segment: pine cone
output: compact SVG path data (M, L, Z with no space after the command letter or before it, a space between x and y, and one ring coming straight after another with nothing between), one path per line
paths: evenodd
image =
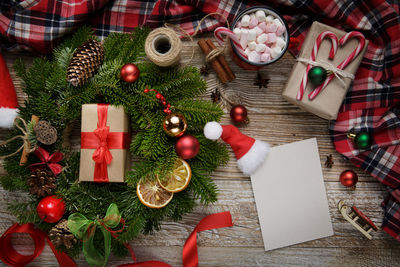
M103 44L95 39L91 39L86 42L77 49L73 55L72 59L68 67L67 72L67 81L74 86L80 86L84 84L89 78L93 76L103 62L104 55L104 51Z
M32 171L30 178L28 178L28 184L30 188L30 192L31 194L35 194L39 197L44 197L44 196L52 194L54 190L56 187L56 178L54 174L49 170L45 169L40 169L40 168Z
M63 219L49 231L49 236L53 244L59 249L61 245L65 245L66 249L70 249L74 246L73 245L77 243L77 239L75 237L69 230L67 224L67 219Z

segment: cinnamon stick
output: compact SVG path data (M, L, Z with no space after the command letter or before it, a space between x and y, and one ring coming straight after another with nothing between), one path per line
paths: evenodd
M227 74L219 61L215 59L212 59L210 63L212 67L215 71L216 72L218 77L222 83L226 83L229 79ZM198 41L198 44L200 48L205 55L206 56L212 51L211 47L208 45L206 40L202 39Z
M222 54L217 56L217 59L221 64L228 76L228 81L231 81L235 79L236 78L233 72L229 66L224 56ZM210 38L209 40L208 38L207 43L212 50L216 49L216 47Z
M26 162L27 164L28 158L28 154L29 156L28 150L30 149L30 145L29 142L26 144L25 145L21 156L20 163L21 166L25 164ZM31 121L35 121L37 124L39 121L39 117L35 115L32 115L31 117Z

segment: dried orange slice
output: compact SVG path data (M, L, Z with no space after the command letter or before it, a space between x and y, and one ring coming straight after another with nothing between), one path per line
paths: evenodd
M165 179L160 179L158 180L161 186L161 187L170 192L176 193L181 191L185 189L188 185L191 179L191 169L188 163L184 160L180 158L175 162L173 169L170 174L165 177L163 178Z
M142 204L148 207L153 208L161 208L166 206L172 199L174 194L162 188L157 180L153 181L146 180L138 183L137 188L137 195Z

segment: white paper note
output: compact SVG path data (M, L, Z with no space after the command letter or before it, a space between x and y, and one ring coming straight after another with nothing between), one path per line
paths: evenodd
M317 140L315 138L284 145L273 147L264 163L251 177L252 185L254 193L264 245L266 251L333 235L333 231L331 221L323 178L317 143Z

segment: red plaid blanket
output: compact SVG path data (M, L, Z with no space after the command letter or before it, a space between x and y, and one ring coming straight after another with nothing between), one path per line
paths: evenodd
M383 204L385 212L382 228L400 242L400 64L400 21L398 0L345 0L341 1L315 0L304 1L300 0L274 0L266 3L281 12L289 22L291 36L296 37L302 42L311 23L315 20L346 30L358 29L370 40L370 44L343 105L337 120L331 122L330 129L333 142L337 151L347 157L356 165L372 175L389 188L389 196ZM102 38L113 32L127 32L139 25L160 26L165 22L178 24L191 33L202 17L212 12L222 13L231 21L241 11L248 6L258 4L250 1L212 0L153 0L145 1L123 0L71 0L67 1L45 0L2 0L0 4L0 41L3 47L11 48L20 47L28 47L45 54L50 52L60 39L84 23L88 23L92 25L97 35ZM351 141L346 138L346 134L349 130L366 131L372 134L375 142L369 151L361 151L355 149ZM201 31L209 31L222 24L218 19L209 18L201 27ZM292 53L296 55L300 48L292 48Z

